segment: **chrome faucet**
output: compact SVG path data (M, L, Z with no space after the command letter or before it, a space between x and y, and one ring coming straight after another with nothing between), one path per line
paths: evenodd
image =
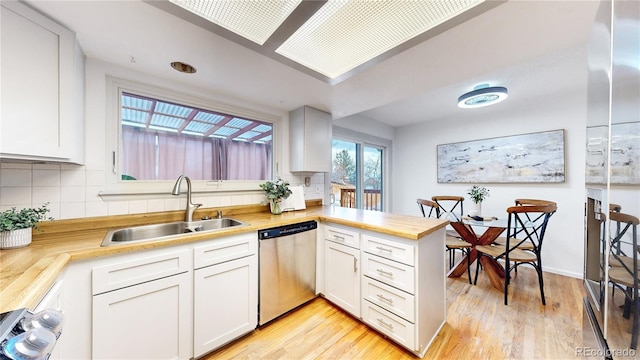
M180 175L175 184L172 191L172 195L180 195L180 188L182 180L185 179L187 184L187 202L185 214L185 222L192 222L193 214L198 207L202 206L202 204L193 204L191 197L192 192L191 181L189 177L184 175Z

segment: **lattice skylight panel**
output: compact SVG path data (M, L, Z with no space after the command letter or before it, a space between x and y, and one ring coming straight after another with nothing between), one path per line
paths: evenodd
M258 44L263 45L266 41L295 9L302 0L251 0L229 1L194 0L169 0L173 3L187 10Z
M368 0L334 1L330 0L275 51L280 54L333 79L366 62L483 2L484 0L411 1L380 1Z

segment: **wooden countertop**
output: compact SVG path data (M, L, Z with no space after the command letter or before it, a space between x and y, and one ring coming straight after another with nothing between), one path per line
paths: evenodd
M221 209L224 215L245 222L248 226L226 229L212 233L190 233L175 239L101 247L101 242L109 229L146 224L181 220L184 212L180 211L161 213L64 220L41 224L43 233L34 232L32 243L27 247L16 249L0 250L0 313L20 308L34 308L45 293L70 261L99 257L198 241L310 220L316 220L340 224L414 240L418 239L447 225L448 221L443 220L327 206L311 206L305 210L273 215L268 212L264 206L240 206ZM198 209L193 218L198 219L205 215L213 217L218 209Z

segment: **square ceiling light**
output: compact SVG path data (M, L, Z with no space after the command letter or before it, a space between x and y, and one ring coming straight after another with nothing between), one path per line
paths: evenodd
M484 2L483 0L411 1L375 1L369 0L329 1L275 51L279 54L333 79L409 40Z
M199 16L260 45L264 44L267 40L299 5L302 0L258 0L222 1L200 0L169 0L173 3Z

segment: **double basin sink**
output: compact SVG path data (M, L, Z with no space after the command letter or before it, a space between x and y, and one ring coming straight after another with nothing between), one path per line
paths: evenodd
M217 218L213 219L200 220L189 222L182 221L147 225L129 227L109 231L102 242L101 246L109 246L121 244L126 244L134 242L141 242L152 241L170 238L194 232L214 232L234 227L246 226L247 224L231 218Z

